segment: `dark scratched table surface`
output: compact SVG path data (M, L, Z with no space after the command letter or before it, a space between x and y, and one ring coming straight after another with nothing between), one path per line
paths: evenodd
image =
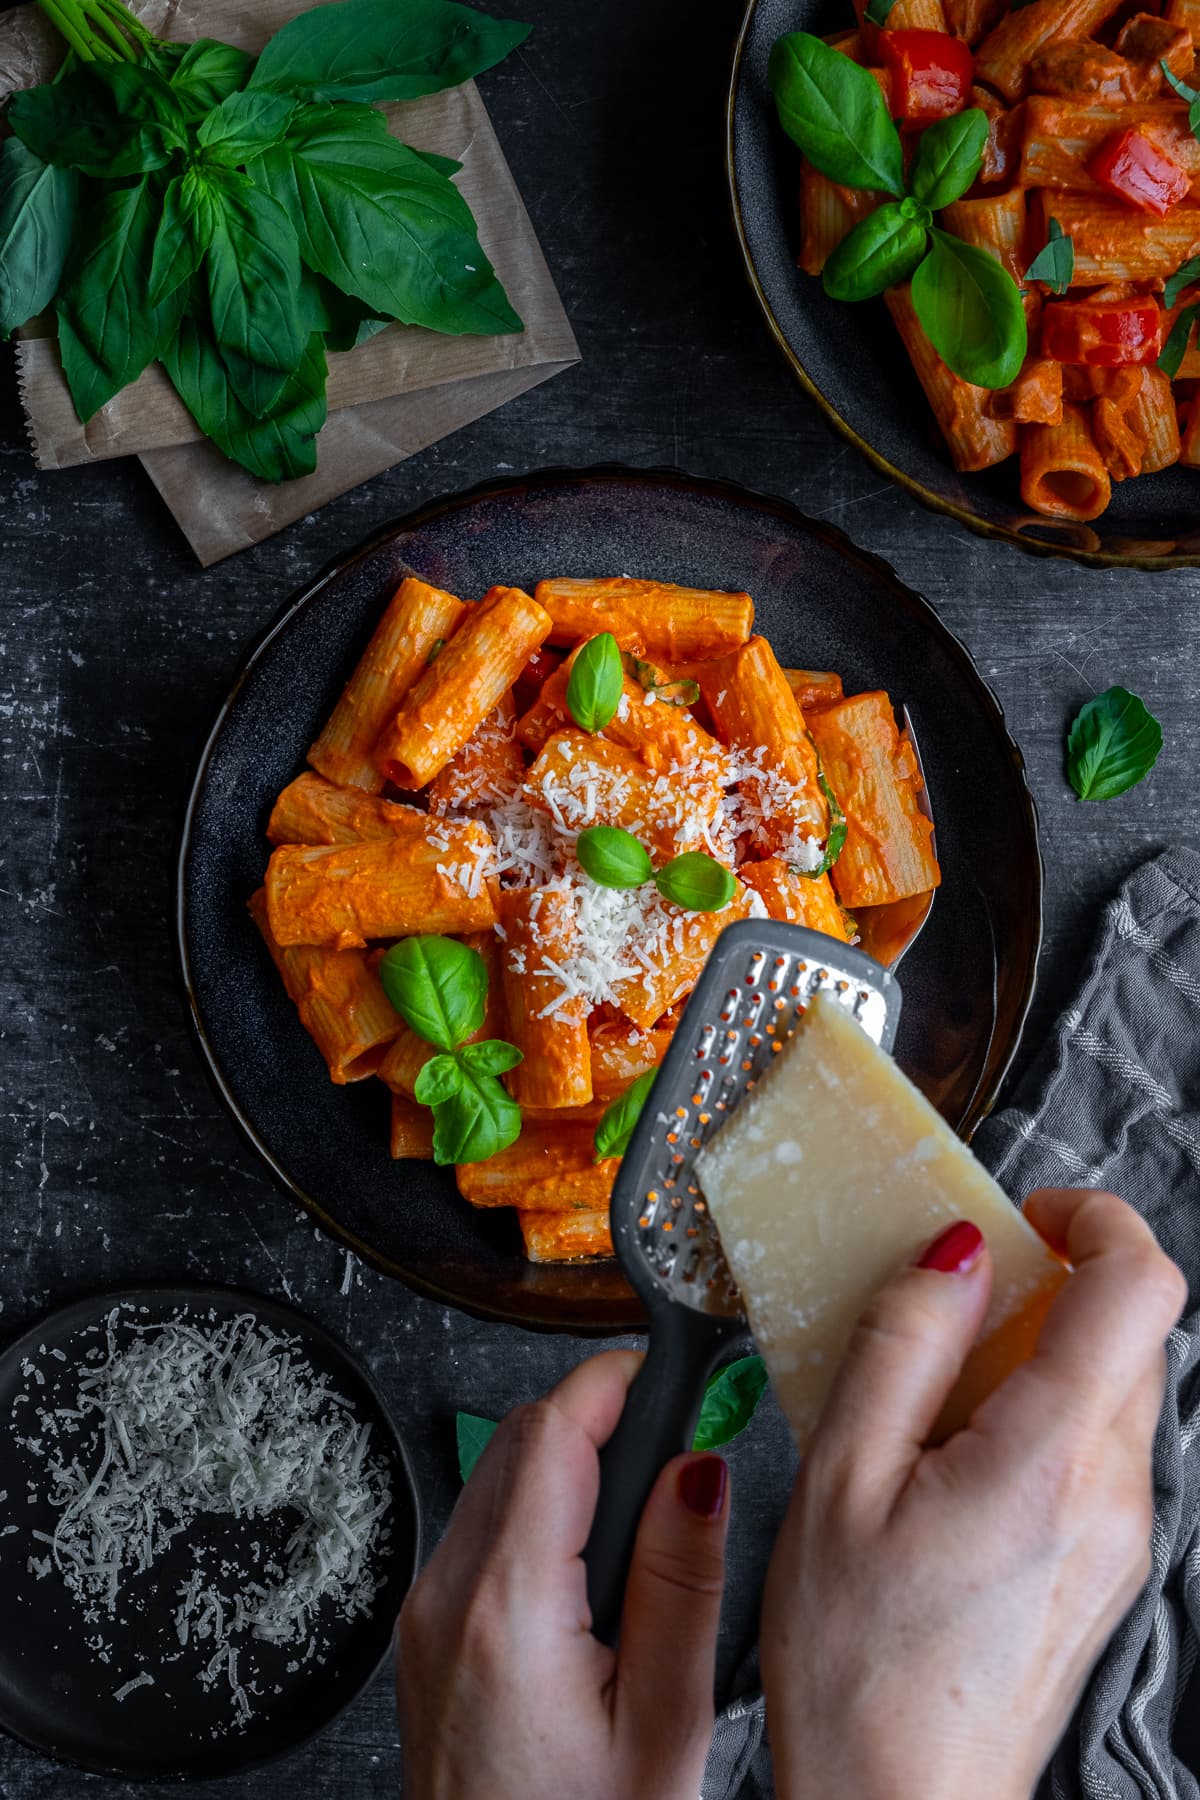
M582 1343L485 1325L417 1298L324 1241L257 1168L208 1088L188 1035L169 940L172 853L187 783L202 737L244 651L292 591L327 561L420 502L501 471L619 459L734 477L839 525L930 598L975 654L1026 754L1040 807L1047 872L1046 947L1023 1063L1076 982L1101 903L1132 865L1165 845L1197 841L1199 573L1098 573L992 546L916 506L831 434L772 350L735 256L721 169L722 102L737 0L640 0L638 7L521 0L533 36L481 85L578 334L584 363L235 559L203 573L134 460L39 475L29 457L7 353L0 353L0 674L3 1144L0 1148L0 1336L8 1337L48 1307L102 1285L157 1277L217 1279L297 1300L371 1363L411 1443L433 1544L457 1494L453 1416L458 1407L493 1416L543 1389L584 1354ZM195 1791L280 1800L325 1793L346 1800L396 1792L400 1768L389 1684L382 1680L315 1744L254 1775ZM1167 748L1147 783L1111 805L1079 805L1062 777L1063 724L1087 696L1117 681L1140 693L1162 721ZM763 1560L786 1495L790 1464L781 1418L768 1406L734 1450L734 1571L722 1645L723 1680L750 1634ZM0 1739L2 1800L64 1800L121 1785L84 1777Z

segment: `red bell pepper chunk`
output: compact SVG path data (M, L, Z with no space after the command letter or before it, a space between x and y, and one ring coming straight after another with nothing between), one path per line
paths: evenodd
M1162 218L1190 192L1191 176L1175 157L1136 128L1130 127L1108 136L1088 161L1088 171L1096 181L1126 203Z
M1042 355L1061 364L1106 367L1153 364L1160 350L1162 316L1155 299L1141 297L1118 300L1078 300L1046 303L1042 315Z
M947 33L925 29L882 30L878 37L890 78L892 115L909 123L925 123L957 113L968 104L975 62L969 46Z

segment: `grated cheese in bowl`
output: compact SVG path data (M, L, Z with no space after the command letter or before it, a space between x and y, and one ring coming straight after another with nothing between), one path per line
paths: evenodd
M180 1654L196 1652L196 1675L207 1688L224 1678L241 1725L253 1711L237 1662L249 1641L274 1646L290 1673L321 1648L317 1614L326 1603L344 1620L367 1614L383 1581L376 1553L386 1544L392 1497L389 1461L371 1450L370 1428L311 1366L295 1338L279 1334L248 1312L213 1323L190 1313L142 1326L115 1309L107 1317L105 1343L90 1350L70 1405L35 1410L56 1521L52 1532L32 1531L48 1553L28 1566L42 1579L56 1573L97 1632L97 1652L104 1661L104 1627L132 1597L133 1579L151 1572L170 1544L191 1533L192 1573L174 1594L173 1623ZM271 1522L276 1552L259 1543L235 1558L212 1550L201 1527L214 1519Z

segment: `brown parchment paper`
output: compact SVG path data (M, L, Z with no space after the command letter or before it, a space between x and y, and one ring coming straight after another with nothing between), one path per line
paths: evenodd
M49 319L32 322L17 345L18 377L37 466L51 469L136 452L205 566L259 540L579 360L577 345L513 179L474 83L456 89L386 109L391 129L406 142L464 164L456 180L478 222L481 241L526 328L520 334L492 337L447 337L415 327L394 325L350 353L329 355L329 418L318 438L318 468L312 476L274 486L260 482L224 458L203 438L158 364L153 366L83 426L74 413ZM135 0L134 9L164 38L217 37L254 51L307 0ZM38 9L26 5L0 18L0 97L52 74L60 48Z

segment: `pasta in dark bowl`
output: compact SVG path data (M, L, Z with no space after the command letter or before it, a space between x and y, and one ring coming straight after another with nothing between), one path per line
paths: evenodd
M1179 0L1160 18L1097 0L1072 10L1074 36L1038 22L1051 0L1020 7L935 0L874 0L860 29L849 0L750 0L734 55L727 119L727 166L735 224L751 285L791 370L837 428L882 471L927 504L983 535L1097 565L1159 569L1200 564L1200 457L1200 359L1195 340L1200 208L1190 184L1200 178L1200 147L1190 127L1195 25ZM979 286L996 288L976 330L962 330L963 298L979 308ZM819 121L831 113L851 123L832 150Z

